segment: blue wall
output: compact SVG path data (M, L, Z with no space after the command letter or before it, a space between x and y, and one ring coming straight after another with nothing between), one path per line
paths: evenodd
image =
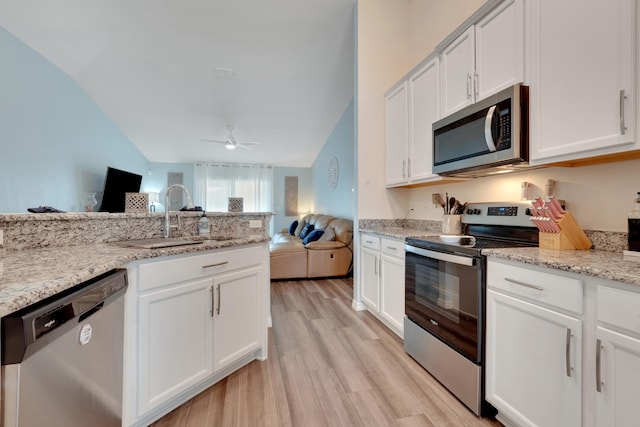
M159 193L159 203L155 204L156 208L156 212L164 211L165 196L167 188L168 173L183 173L183 184L187 189L193 200L194 194L193 190L194 186L194 165L190 163L169 163L151 162L149 170L143 181L141 192L155 192ZM183 198L184 203L186 206L186 199ZM178 189L172 191L172 193Z
M332 133L323 146L312 167L312 180L314 199L313 203L315 212L327 214L339 217L354 219L355 213L354 152L355 148L354 131L354 104L352 100L341 117ZM329 160L335 156L339 165L339 179L335 189L330 189L328 183L328 170Z
M298 176L298 209L300 214L309 213L313 208L313 192L311 180L311 168L274 167L274 215L272 221L274 231L279 231L283 228L288 228L292 222L299 218L296 216L285 216L285 176Z
M144 156L70 77L20 41L0 26L0 212L27 212L27 208L43 205L48 205L67 211L80 211L83 192L102 192L107 165L143 175L142 188L146 185L149 163Z

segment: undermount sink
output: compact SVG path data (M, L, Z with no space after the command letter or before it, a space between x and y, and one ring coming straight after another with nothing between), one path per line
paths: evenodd
M163 248L170 247L202 244L203 240L192 240L176 238L169 238L162 237L158 238L153 238L112 242L115 244L121 246L138 248L149 249Z

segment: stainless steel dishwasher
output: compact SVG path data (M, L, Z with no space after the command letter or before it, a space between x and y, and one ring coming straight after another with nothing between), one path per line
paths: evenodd
M124 296L127 285L126 271L118 269L95 278L62 293L2 318L2 425L6 427L85 427L120 426L122 415L124 310Z

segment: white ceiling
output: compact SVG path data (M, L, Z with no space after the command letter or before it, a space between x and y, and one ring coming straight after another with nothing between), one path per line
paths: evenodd
M354 91L354 0L0 0L0 24L75 80L151 162L232 161L303 167L310 166L352 98ZM235 139L262 142L251 151L242 149L230 150L202 139L223 139L228 135L227 124L233 124ZM233 68L235 79L214 78L215 67Z

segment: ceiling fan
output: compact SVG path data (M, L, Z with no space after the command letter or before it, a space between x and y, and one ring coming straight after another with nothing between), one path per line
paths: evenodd
M202 140L219 144L224 144L225 148L232 150L237 147L241 147L248 150L252 150L251 146L260 145L260 142L252 141L248 141L238 142L235 138L232 133L233 129L233 125L228 125L227 128L229 130L229 134L225 140L202 139Z

